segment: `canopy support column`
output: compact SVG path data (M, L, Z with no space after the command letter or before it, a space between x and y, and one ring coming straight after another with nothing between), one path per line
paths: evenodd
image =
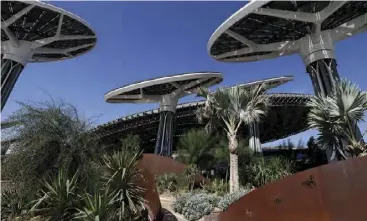
M256 153L261 153L262 151L260 139L260 136L258 123L253 123L249 125L249 145L250 149L254 151Z
M172 156L173 148L173 141L174 127L176 115L174 112L168 111L161 111L160 114L160 119L158 132L156 140L155 150L155 154L163 156L167 156L170 157Z
M330 95L335 87L335 83L340 80L339 74L337 70L337 63L335 59L334 52L334 43L331 32L323 32L319 34L315 33L307 36L302 39L301 51L300 52L306 65L306 71L308 72L312 82L314 89L316 95L321 95L326 96ZM329 162L338 161L336 150L335 148L330 148L326 152L327 157ZM353 122L353 128L356 128L354 132L357 140L364 142L360 130L357 125ZM343 141L341 143L347 143L349 142Z
M20 74L24 68L24 66L20 63L13 60L7 59L2 59L1 62L1 111L2 111L11 93Z

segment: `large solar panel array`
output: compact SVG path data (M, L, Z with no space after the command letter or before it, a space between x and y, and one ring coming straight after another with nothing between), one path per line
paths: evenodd
M268 44L287 41L295 41L311 33L313 27L313 23L264 15L249 13L234 24L228 30L232 31L259 45L264 44ZM321 23L321 30L325 30L332 29L340 25L366 13L367 11L367 1L349 1L337 10L330 16ZM272 1L262 6L262 8L268 8L288 11L314 13L318 12L326 8L332 1ZM210 49L210 54L214 56L248 47L248 46L233 38L229 35L223 32L214 42ZM270 54L271 52L266 51L264 52L257 52L231 56L222 59L249 57L256 55L261 55Z
M61 14L60 12L36 5L31 10L11 24L8 28L18 40L30 41L31 42L55 36ZM64 36L94 36L94 38L82 39L59 40L43 46L41 48L63 49L67 49L85 45L87 44L91 44L91 46L76 49L67 53L34 53L31 61L43 60L41 58L47 58L52 60L56 60L76 56L90 50L96 42L95 35L91 29L81 22L64 14L60 34ZM17 13L25 9L34 3L30 2L6 1L1 1L1 16L2 22L6 21ZM9 39L4 30L1 30L1 41L7 41Z
M131 84L128 84L112 90L107 93L107 94L117 90L121 89L135 85L140 85L135 89L131 90L127 90L117 95L138 95L142 94L147 95L166 95L170 94L176 90L177 90L177 86L184 86L196 81L202 80L202 77L194 78L190 78L183 80L174 80L173 77L177 77L185 75L193 74L195 73L184 73L180 74L176 74L170 75L163 77L149 79L135 82ZM211 77L194 85L186 89L187 92L193 89L208 85L210 83L216 84L221 82L222 78L215 77ZM146 86L144 84L148 84L149 82L157 79L157 83L152 85ZM216 72L196 72L199 74L212 74ZM113 99L117 101L122 99L119 98L109 97L108 100L112 101ZM162 80L172 77L172 80L164 81ZM138 98L125 98L131 100L138 100ZM161 78L163 83L158 83Z

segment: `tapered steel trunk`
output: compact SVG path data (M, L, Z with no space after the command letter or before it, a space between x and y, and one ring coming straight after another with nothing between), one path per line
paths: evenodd
M175 119L175 113L170 111L161 111L160 114L160 120L158 132L156 141L155 150L155 154L163 156L167 156L170 157L172 156L173 138L173 131Z
M1 109L2 111L13 89L18 78L24 67L23 65L15 61L8 59L2 59L1 62Z

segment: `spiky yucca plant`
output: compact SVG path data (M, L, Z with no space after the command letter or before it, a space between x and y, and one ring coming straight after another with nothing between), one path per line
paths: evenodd
M51 217L51 220L60 221L66 220L70 220L74 215L76 211L76 207L79 201L77 194L78 188L78 171L70 177L67 170L59 170L59 171L56 177L52 177L49 181L43 181L43 187L40 192L39 198L33 202L34 204L30 211L35 213L40 214L46 217Z
M113 205L115 209L114 213L116 214L119 220L125 220L129 217L139 217L145 209L144 204L144 200L142 196L144 189L139 186L139 181L143 178L141 172L137 166L138 161L142 152L131 152L122 150L111 155L106 155L103 159L104 163L103 174L103 178L106 190L112 197Z

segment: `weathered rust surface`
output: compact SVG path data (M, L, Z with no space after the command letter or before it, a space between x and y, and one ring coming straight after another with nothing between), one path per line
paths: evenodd
M255 190L240 199L229 206L227 210L220 213L218 221L367 221L367 212L366 208L367 198L367 157L354 159L325 165L301 172Z
M143 154L143 158L142 161L144 165L154 176L158 176L162 175L166 173L172 173L179 174L183 173L186 167L186 165L178 161L171 158L157 155L153 154ZM207 181L203 176L198 174L196 177L195 181L198 185L201 182L207 182Z
M161 204L159 196L159 193L157 189L154 176L151 173L144 165L142 160L141 159L138 163L137 167L141 170L143 178L144 179L140 180L139 185L145 189L143 197L144 197L145 203L145 207L147 208L149 217L150 217L154 220L158 220L160 215L161 208Z
M144 198L146 202L145 205L148 210L149 217L154 220L160 220L161 212L161 204L158 191L156 185L155 181L155 177L167 173L174 173L179 174L184 172L186 165L169 157L165 157L153 154L143 154L142 157L138 163L138 168L142 169L142 173L144 178L140 183L141 186L146 189L144 194ZM196 178L196 183L204 182L205 178L199 174Z

